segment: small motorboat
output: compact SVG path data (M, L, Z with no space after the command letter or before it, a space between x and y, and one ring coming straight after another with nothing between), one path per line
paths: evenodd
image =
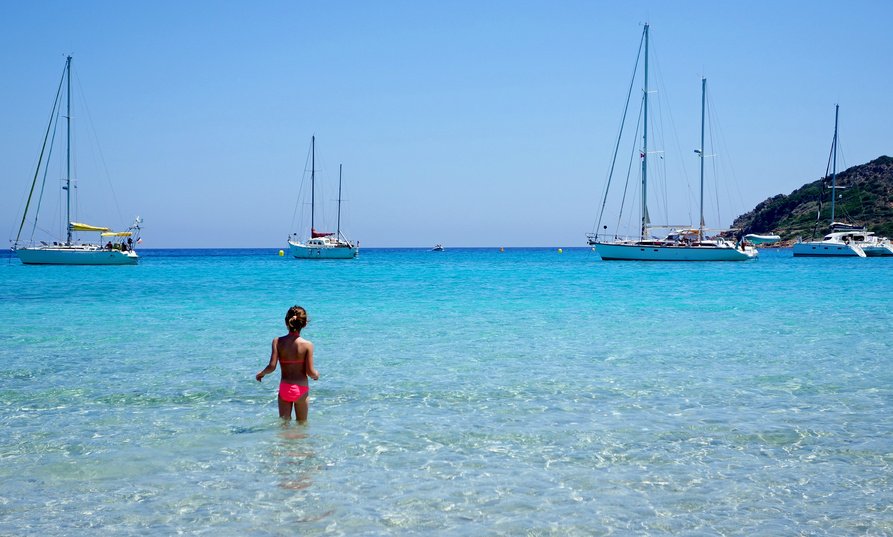
M744 237L744 239L753 244L760 244L780 241L781 237L777 235L767 235L753 234L749 234Z

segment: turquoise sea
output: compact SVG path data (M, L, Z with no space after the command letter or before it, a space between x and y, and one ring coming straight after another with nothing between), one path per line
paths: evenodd
M793 259L790 250L763 250L759 261L740 263L660 263L604 262L588 249L449 249L439 253L416 249L363 249L356 261L306 261L277 256L278 250L142 250L140 264L132 267L26 267L6 252L0 268L0 535L245 535L893 535L893 259ZM319 381L311 383L310 417L306 425L280 424L275 403L278 372L259 384L253 377L268 362L272 338L284 333L284 312L295 303L307 308L311 320L303 335L314 342Z

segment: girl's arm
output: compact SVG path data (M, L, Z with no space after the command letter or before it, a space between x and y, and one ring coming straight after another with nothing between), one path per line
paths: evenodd
M263 377L270 373L274 372L276 368L278 361L278 338L275 338L272 343L272 348L270 361L266 368L264 369L256 375L256 381L261 382Z
M307 376L314 380L318 380L319 376L318 371L314 369L313 362L313 344L308 341L308 346L307 353L305 361L306 371Z

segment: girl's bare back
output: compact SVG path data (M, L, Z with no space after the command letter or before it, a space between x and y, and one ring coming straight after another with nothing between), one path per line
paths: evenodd
M273 344L273 352L278 360L281 370L281 381L293 384L308 385L308 376L312 378L315 371L312 371L312 358L313 344L296 333L274 339Z

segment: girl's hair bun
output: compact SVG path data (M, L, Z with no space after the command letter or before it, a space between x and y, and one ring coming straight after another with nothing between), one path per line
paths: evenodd
M292 332L297 332L304 328L308 322L306 311L302 307L295 305L289 309L285 317L286 324Z

